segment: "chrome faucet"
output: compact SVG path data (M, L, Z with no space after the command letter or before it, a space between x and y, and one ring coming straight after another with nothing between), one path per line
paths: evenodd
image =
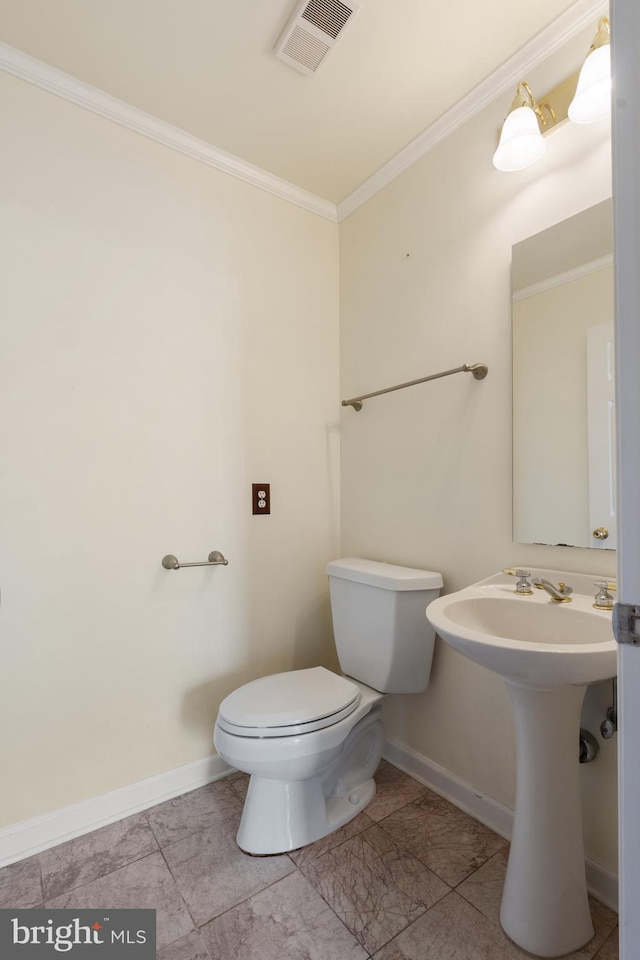
M595 581L594 584L598 588L598 592L595 597L593 605L596 609L613 610L614 604L614 598L611 591L615 591L617 587L616 581L610 581L605 580L601 581Z
M505 568L501 571L507 575L518 577L514 593L523 596L531 595L533 592L530 581L531 573L525 569L513 568Z
M559 603L572 601L570 595L573 591L573 588L562 582L559 582L557 587L547 580L540 577L532 577L531 583L539 589L545 590L550 596L553 601Z

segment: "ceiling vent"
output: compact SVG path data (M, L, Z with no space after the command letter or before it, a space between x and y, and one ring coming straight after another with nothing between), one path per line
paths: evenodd
M300 0L274 48L276 57L308 76L313 76L335 44L361 5L355 0Z

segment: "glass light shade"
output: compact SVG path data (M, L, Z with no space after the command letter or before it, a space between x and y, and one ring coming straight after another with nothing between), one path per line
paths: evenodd
M542 136L535 113L529 106L521 106L510 112L505 121L502 130L498 147L493 157L494 168L504 172L510 172L523 169L533 164L545 153L546 143Z
M576 92L574 98L569 107L568 114L571 121L581 124L594 123L605 119L610 115L611 105L611 82L610 45L606 44L592 51L585 60L579 76Z

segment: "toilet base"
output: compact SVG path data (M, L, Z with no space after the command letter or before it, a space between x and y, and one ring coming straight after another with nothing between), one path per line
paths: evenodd
M373 777L344 797L325 797L322 778L286 782L266 779L252 775L237 836L237 844L244 852L256 855L277 854L300 848L324 837L345 824L359 814L370 802L376 791Z
M252 774L237 836L237 844L243 851L255 855L279 854L305 846L333 832L358 815L373 799L376 789L373 777L381 758L385 740L384 726L380 717L380 706L376 706L351 729L337 757L315 776L294 780L280 780Z

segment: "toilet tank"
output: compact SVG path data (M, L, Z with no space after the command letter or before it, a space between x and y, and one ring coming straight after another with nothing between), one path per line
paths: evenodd
M439 595L443 582L439 573L357 558L347 558L331 562L326 569L329 578L334 636L341 669L346 675L384 693L413 693L425 690L429 681L435 638L435 632L425 616L426 606Z

